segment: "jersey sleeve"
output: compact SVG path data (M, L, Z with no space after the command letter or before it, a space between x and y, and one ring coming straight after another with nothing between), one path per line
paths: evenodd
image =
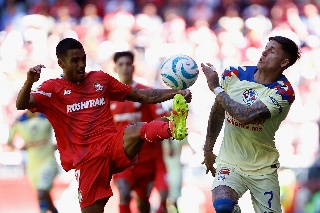
M113 77L107 74L106 74L108 81L108 87L109 97L111 101L123 101L125 96L132 90L132 87L128 85L122 83Z
M271 95L264 97L266 98L261 99L262 102L266 105L270 112L272 117L279 115L281 113L287 113L289 110L291 105L295 99L295 95L293 90L291 86L287 87L288 86L281 87L283 86L277 86L275 90L276 92Z
M9 131L9 134L7 142L8 142L8 145L12 146L13 144L13 139L15 135L17 132L17 126L18 122L17 119L11 127Z
M31 92L31 95L35 98L37 103L36 108L32 109L31 111L35 112L36 111L45 113L51 106L52 91L53 85L51 81L45 81L35 90Z
M226 92L228 91L228 87L231 81L231 80L234 76L238 76L238 69L235 68L235 67L229 66L231 67L226 68L222 74L221 77L220 81L220 85Z

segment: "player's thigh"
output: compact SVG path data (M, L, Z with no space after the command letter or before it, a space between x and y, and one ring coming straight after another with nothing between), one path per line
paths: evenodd
M256 213L257 212L276 213L281 212L280 195L280 189L277 172L275 171L274 173L266 175L256 176L250 176L250 179L247 179L247 184L251 194L252 198L253 205Z
M216 171L215 178L212 187L212 200L213 202L220 199L230 199L237 202L242 195L248 190L243 180L243 179L242 175L238 173L235 169L229 166L225 165L218 165Z
M141 137L140 134L141 127L142 127L144 123L142 122L138 122L138 123L126 126L124 130L123 139L123 147L126 154L129 159L133 159L139 152L141 149L144 142Z
M112 162L112 173L115 174L122 172L126 169L136 164L138 160L138 156L136 154L134 158L129 158L126 152L125 151L124 142L124 138L126 127L123 127L115 134L112 140L112 146L110 149L106 149L106 152L103 154L106 156L111 156Z

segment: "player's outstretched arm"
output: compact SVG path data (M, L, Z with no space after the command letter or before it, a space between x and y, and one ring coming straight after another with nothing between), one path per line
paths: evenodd
M215 70L214 66L209 63L206 65L202 63L201 65L203 73L204 73L207 79L207 82L210 89L216 96L216 101L218 101L225 110L232 116L238 120L241 124L245 125L254 123L259 121L263 121L271 117L271 113L267 107L263 102L259 100L250 106L244 105L235 101L226 93L224 91L220 86L218 75Z
M217 139L222 128L225 115L225 111L223 107L220 105L218 101L215 101L215 102L211 109L210 115L208 121L207 132L205 144L203 149L204 153L204 161L201 163L206 165L206 173L211 172L212 176L215 176L215 167L214 169L213 165L215 162L216 156L213 152L213 148Z
M16 102L16 107L19 111L20 110L35 108L36 106L36 101L34 97L30 95L32 86L34 82L36 82L39 80L41 71L41 68L45 68L45 66L41 64L29 69L29 70L27 73L27 79L24 84L19 93L18 94Z
M152 104L159 103L172 99L176 94L180 94L183 95L186 101L189 102L191 101L192 97L191 91L187 89L185 90L164 89L141 89L133 88L125 98L126 100L138 102L146 104Z

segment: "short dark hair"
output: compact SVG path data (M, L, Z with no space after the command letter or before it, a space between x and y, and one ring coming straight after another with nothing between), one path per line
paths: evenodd
M129 57L132 61L133 63L134 61L134 56L133 52L129 51L123 51L119 52L116 52L114 55L113 60L115 64L119 58L124 56Z
M73 49L83 49L83 45L77 40L72 38L66 38L62 40L61 40L56 47L56 55L58 59L65 59L63 58L67 56L66 55L67 51Z
M299 48L295 42L288 38L280 36L269 37L269 41L273 40L281 44L282 48L289 56L289 67L295 63L301 57L301 53Z

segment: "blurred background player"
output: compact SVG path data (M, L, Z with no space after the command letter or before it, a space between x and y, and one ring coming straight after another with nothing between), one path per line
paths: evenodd
M168 212L170 213L179 212L179 209L177 203L178 199L181 195L183 173L182 171L181 154L183 146L189 146L187 138L186 138L181 141L176 140L174 139L171 141L166 142L162 143L164 152L164 159L167 171L168 191L167 204Z
M51 142L52 136L52 126L43 114L39 113L33 113L28 110L17 118L15 122L10 129L8 141L8 146L15 149L14 136L19 136L24 140L24 145L21 149L27 151L27 174L33 186L37 191L38 200L40 209L40 213L47 213L48 210L54 213L58 212L54 205L50 195L50 191L53 187L53 183L58 171L58 165L54 153L56 149L55 145Z
M118 174L112 175L115 183L119 190L120 198L119 209L120 213L126 213L130 212L131 191L135 192L136 201L139 212L150 212L150 204L149 199L153 186L157 187L160 197L160 205L157 211L158 213L167 212L166 205L166 201L168 193L168 187L166 178L167 174L163 156L162 143L144 143L138 157L138 163L134 166ZM110 107L117 129L120 129L128 124L140 122L149 122L155 119L158 119L164 116L168 116L168 112L163 109L161 104L142 104L137 102L127 101L121 102L111 101ZM114 55L115 70L119 77L120 82L139 89L148 88L148 87L133 80L134 68L134 54L130 51L124 51L122 52L116 52Z

